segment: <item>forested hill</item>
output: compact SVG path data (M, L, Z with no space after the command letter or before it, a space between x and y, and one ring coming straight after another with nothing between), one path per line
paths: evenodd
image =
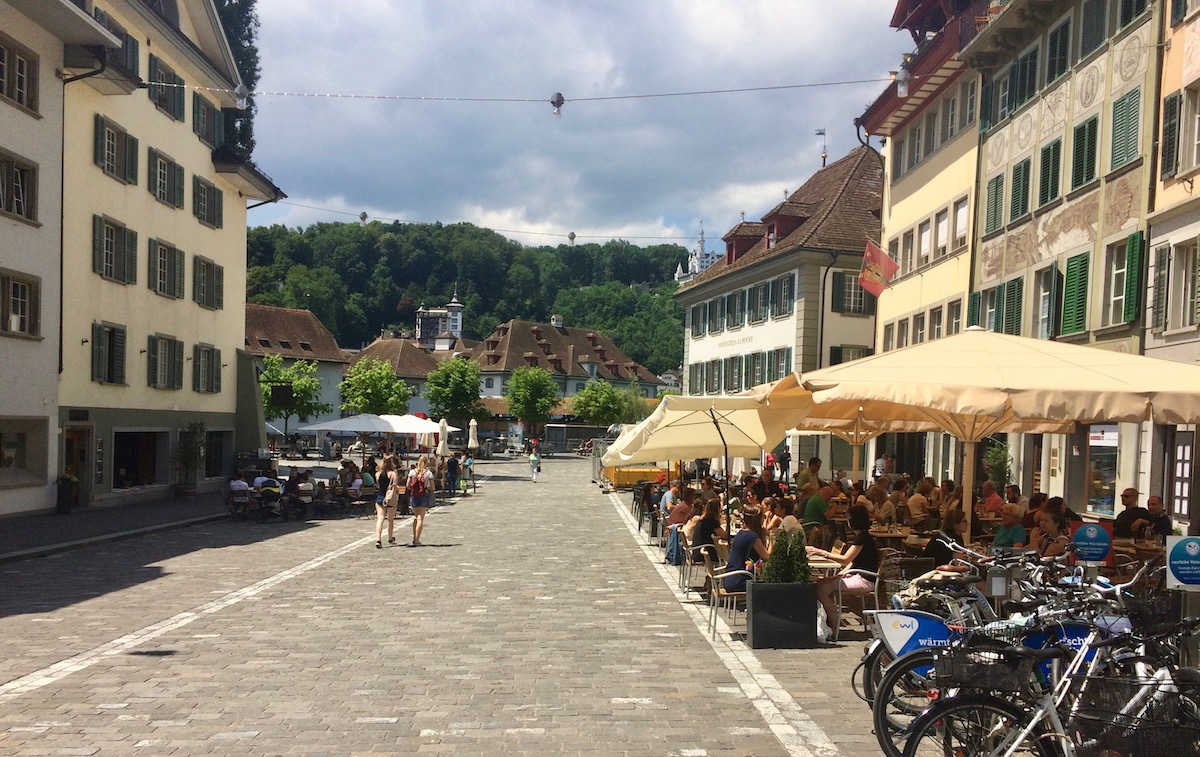
M451 299L457 283L459 300L465 305L464 336L479 340L501 323L513 318L548 322L552 313L562 314L568 326L602 330L633 358L657 374L682 364L683 312L672 296L676 286L673 275L679 262L686 263L687 251L677 244L640 247L624 242L526 247L489 230L468 224L411 224L374 222L364 225L353 223L322 223L298 230L276 225L248 230L248 298L251 303L309 309L330 329L343 347L358 348L377 338L384 329L413 330L418 306L441 307Z

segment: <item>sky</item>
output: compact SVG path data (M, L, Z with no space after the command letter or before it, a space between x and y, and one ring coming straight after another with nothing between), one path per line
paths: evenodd
M830 163L859 145L853 121L883 90L889 73L914 46L909 33L889 28L894 0L258 0L261 76L257 89L255 161L290 196L285 203L251 210L250 225L353 221L362 211L375 221L476 223L527 245L564 244L572 232L580 242L625 239L640 245L674 242L692 248L702 224L710 251L723 248L720 238L742 218L757 220L820 168L824 128ZM762 91L663 97L635 96L789 86ZM558 92L566 99L557 119L549 100ZM859 84L795 87L850 81Z

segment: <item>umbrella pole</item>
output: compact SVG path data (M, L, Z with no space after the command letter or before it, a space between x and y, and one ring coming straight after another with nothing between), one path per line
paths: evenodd
M717 420L715 412L710 408L708 413L722 443L725 461L726 471L726 505L725 509L726 521L726 533L728 536L730 529L730 516L728 504L728 500L730 495L730 486L728 466L728 445L720 426Z
M974 505L974 495L973 491L974 483L975 466L978 442L971 440L964 440L964 463L963 476L964 500L962 504L968 528L968 540L971 533Z
M857 482L864 480L860 476L860 471L862 447L861 443L857 443L852 446L852 458L853 480Z

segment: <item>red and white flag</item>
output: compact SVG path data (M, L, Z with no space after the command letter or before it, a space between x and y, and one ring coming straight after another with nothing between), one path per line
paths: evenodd
M889 256L889 254L875 244L868 242L863 258L859 281L861 287L875 296L880 296L900 266Z

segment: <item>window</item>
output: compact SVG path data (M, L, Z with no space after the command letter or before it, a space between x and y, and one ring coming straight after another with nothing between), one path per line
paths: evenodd
M767 228L766 241L767 248L770 249L774 247L777 241L776 227L775 224L769 224Z
M883 348L885 352L890 351L894 348L894 324L887 324L884 326L883 339Z
M718 304L723 305L723 298L706 302L707 314L707 329L708 333L717 333L723 330L723 326L724 314L723 309L719 309Z
M930 310L929 317L929 338L933 340L941 338L944 333L944 327L943 323L944 315L942 308L938 307Z
M1010 222L1018 220L1029 213L1029 198L1031 159L1027 158L1013 166L1012 173L1012 182L1010 204Z
M38 106L38 58L33 53L5 35L0 34L0 99L9 101L31 111L36 111Z
M910 170L916 167L920 162L922 155L921 151L922 145L922 128L920 124L910 127L908 141L908 167Z
M185 83L173 70L154 55L149 55L149 67L148 90L150 98L160 110L178 121L184 121L185 97Z
M148 151L148 188L151 194L161 201L177 208L182 208L184 203L184 168L167 156L150 147Z
M894 182L903 176L905 169L905 159L906 155L905 146L907 142L902 138L892 140L891 160L892 162L892 181Z
M193 300L203 307L211 309L223 309L223 267L199 256L194 256L194 275Z
M93 216L93 270L107 279L122 283L136 283L137 233L106 217Z
M930 221L923 221L918 228L918 242L917 263L918 267L924 266L928 264L930 259L932 244L932 234Z
M1139 151L1138 137L1140 92L1138 88L1117 99L1113 104L1111 167L1115 169L1137 158Z
M1003 333L1020 336L1023 330L1023 278L1019 277L1010 280L998 288L1003 296L1003 310L1002 321L1000 329Z
M223 192L210 183L197 176L193 176L193 184L194 214L203 224L216 228L223 228Z
M97 383L112 384L125 384L125 354L126 332L123 326L101 323L93 323L91 343L92 351L92 380Z
M738 391L741 389L740 382L740 371L741 361L740 357L728 357L723 360L722 370L724 378L725 391L730 392Z
M935 215L935 227L934 252L935 258L940 258L945 256L948 252L949 234L949 210L943 210Z
M1071 63L1070 55L1071 41L1071 22L1069 17L1049 32L1047 44L1046 83L1050 84L1068 71Z
M980 308L981 320L979 325L990 331L998 332L1002 331L1003 304L1000 296L1002 287L993 287L980 292Z
M1105 41L1107 34L1107 26L1108 0L1084 0L1081 10L1080 49L1080 56L1085 57L1100 47Z
M913 344L919 344L924 342L926 338L926 319L925 314L915 314L912 319L912 331L913 329L912 340Z
M149 242L148 259L149 263L148 276L148 286L158 294L181 300L185 295L184 284L184 253L167 243L152 238Z
M1123 28L1129 25L1146 11L1148 3L1147 0L1120 0L1119 11L1119 27Z
M1104 287L1104 300L1106 304L1101 319L1102 326L1112 326L1136 321L1140 314L1142 235L1138 232L1130 236L1125 240L1109 247L1106 256Z
M147 355L148 364L147 383L151 388L170 389L181 389L184 358L183 351L183 343L169 336L152 335L148 338Z
M37 221L37 178L38 170L36 165L9 153L0 150L0 213L16 216L31 221Z
M906 347L908 345L909 333L909 323L908 319L901 319L897 324L896 345L897 349Z
M953 91L943 99L941 128L943 141L947 141L952 138L958 129L959 110L958 109L958 96L957 92Z
M484 386L489 389L494 388L494 377L486 377L484 380Z
M773 300L773 311L775 315L780 316L791 315L794 311L794 274L789 274L776 279L772 288Z
M220 350L208 345L198 344L193 347L193 390L202 393L219 393L221 389L221 375L222 367Z
M706 332L707 320L705 310L706 306L704 303L692 306L690 313L691 315L691 337L700 337L704 336Z
M1009 112L1014 111L1034 97L1038 90L1038 48L1034 46L1010 65L1008 80Z
M871 315L875 313L875 297L863 289L859 283L857 273L834 271L831 310L836 313L849 313Z
M1040 339L1050 339L1057 335L1056 318L1059 311L1058 294L1060 286L1059 281L1060 277L1056 263L1038 272L1035 275L1036 319L1036 336Z
M947 305L947 335L952 335L958 333L962 330L962 301L958 300Z
M1087 327L1087 312L1089 261L1088 252L1068 258L1065 272L1062 299L1062 314L1060 322L1061 334L1068 335L1085 331Z
M974 123L976 113L977 97L977 81L973 77L968 81L964 82L962 86L962 96L964 107L962 108L961 123L962 128Z
M695 395L702 393L702 378L701 366L693 364L688 366L688 394Z
M0 333L30 336L35 337L40 335L40 282L38 278L0 268L0 289L3 293L3 299L0 303Z
M138 169L138 140L130 135L121 127L103 116L96 114L94 126L94 162L113 178L127 184L136 184Z
M1052 142L1042 147L1040 156L1038 201L1039 206L1043 206L1055 200L1060 196L1061 188L1061 139Z
M1011 87L1010 76L1006 74L998 78L994 84L994 91L996 92L997 110L996 122L1002 121L1007 118L1011 110L1013 99L1011 94Z
M771 294L772 288L772 282L766 281L758 285L757 310L757 321L765 321L772 313L773 302Z
M830 348L830 365L835 365L856 360L872 355L872 351L869 347L854 345L843 345Z
M745 290L739 290L726 296L726 328L732 329L743 325L745 313Z
M1192 242L1186 245L1176 247L1171 253L1169 276L1156 274L1156 309L1164 312L1170 307L1170 317L1166 319L1166 327L1171 328L1185 328L1200 325L1200 268L1196 243ZM1161 306L1157 306L1159 290L1166 299ZM1161 267L1165 274L1168 268L1167 260L1163 259ZM1162 286L1157 285L1161 278Z
M902 254L900 262L900 271L901 275L911 272L914 266L914 235L911 230L904 233L902 240Z
M926 113L924 126L925 136L924 152L927 156L934 151L938 145L937 137L938 115L936 108L930 110Z
M1098 117L1094 117L1074 128L1073 139L1072 172L1072 189L1077 189L1093 181L1096 177L1096 156Z
M214 106L198 92L193 92L193 131L204 143L213 148L220 147L224 141L224 115L222 111Z
M107 56L106 61L107 66L114 69L132 79L140 79L140 66L139 43L137 39L132 36L119 24L100 8L94 8L95 19L122 41L122 50L118 53L110 51Z
M965 247L967 243L969 219L968 210L968 199L964 197L954 203L954 249Z
M1177 25L1182 22L1186 15L1188 5L1187 0L1171 0L1171 8L1170 23L1172 26Z
M1161 178L1170 178L1176 176L1179 160L1180 123L1182 106L1182 96L1180 92L1175 92L1163 99L1162 115Z
M1001 228L1003 205L1003 189L1004 177L1002 173L990 179L987 184L985 206L985 233L991 233Z

